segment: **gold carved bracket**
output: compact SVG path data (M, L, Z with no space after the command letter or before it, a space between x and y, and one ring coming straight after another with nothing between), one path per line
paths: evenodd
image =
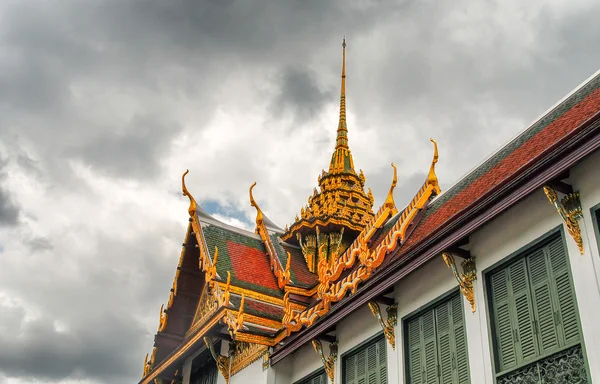
M544 186L544 191L549 200L555 207L565 223L566 226L569 233L576 243L582 256L584 253L584 247L578 220L583 217L579 191L566 194L560 201L556 192L551 186Z
M368 303L369 308L380 324L384 332L386 338L394 350L395 348L395 327L397 324L397 304L393 304L387 307L386 311L388 316L386 321L384 321L381 312L380 308L378 303L372 301Z
M330 353L328 357L324 356L323 348L321 342L316 339L312 341L313 347L320 357L322 361L325 370L332 384L334 384L335 364L337 358L338 348L337 341L332 343L329 345Z
M262 356L262 369L263 371L267 370L270 366L270 353L268 349L267 349Z
M221 355L215 351L213 340L209 337L204 337L204 341L211 354L217 365L218 369L224 378L226 384L230 383L229 382L230 376L230 368L231 356L224 356ZM230 344L230 355L233 350L232 346Z
M466 258L461 262L462 272L459 272L455 263L454 256L448 252L442 253L442 257L446 264L452 271L459 284L460 291L463 294L470 304L473 314L476 310L476 306L474 294L474 286L473 281L477 280L477 274L475 261L475 257L473 256Z

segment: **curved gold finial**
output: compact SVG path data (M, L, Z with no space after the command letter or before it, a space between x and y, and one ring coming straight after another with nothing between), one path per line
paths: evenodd
M162 304L160 309L159 318L159 324L158 331L160 332L164 331L167 325L168 314L164 311L164 304Z
M257 212L256 221L257 227L263 223L263 215L262 211L254 199L252 191L254 187L255 187L257 183L255 181L250 187L249 189L250 203L252 207L256 208Z
M183 196L187 196L188 197L190 201L190 205L188 211L189 215L192 217L195 215L197 207L196 201L195 200L186 187L185 182L185 177L189 172L190 171L186 169L186 170L182 176L182 188Z
M393 196L393 191L397 184L397 168L394 163L390 163L393 168L393 178L391 186L385 201L384 206L393 210L394 209L396 208L395 203Z
M434 151L433 158L429 173L427 179L428 184L432 185L438 194L439 193L442 192L441 191L439 187L438 179L435 173L435 165L438 161L439 154L438 153L438 149L437 142L432 138L430 138L430 140L434 145Z

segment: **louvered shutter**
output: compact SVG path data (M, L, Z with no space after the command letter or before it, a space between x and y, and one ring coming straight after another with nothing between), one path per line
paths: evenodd
M558 238L550 243L547 248L552 274L553 295L555 299L557 310L556 319L558 323L559 342L561 346L576 341L580 339L579 323L578 320L573 287L571 281L568 265L568 258L563 246L562 239Z
M550 283L550 266L543 248L536 250L527 256L528 269L531 286L532 299L535 316L534 327L538 336L539 349L541 354L553 351L558 347L558 336L554 304L552 299Z
M422 327L424 358L424 383L429 384L438 383L438 371L437 348L434 319L435 319L434 310L428 310L422 317Z
M513 320L513 309L510 300L508 270L504 269L495 273L490 277L491 287L491 300L493 312L493 319L495 334L498 362L500 371L513 367L517 364L516 337L516 326Z
M353 355L346 357L344 361L344 383L349 384L355 384L356 382L356 355Z
M387 366L386 343L385 338L380 338L371 342L353 354L344 358L343 366L344 372L344 384L387 384Z
M514 302L514 318L517 328L517 338L516 342L517 360L518 363L534 360L538 356L537 347L537 342L534 330L534 315L532 310L527 269L525 259L522 259L509 266L509 281Z
M421 318L419 317L410 321L407 326L408 342L408 382L414 384L424 384L422 356L422 345L421 322Z
M378 341L377 346L378 350L377 355L378 353L378 361L379 383L382 384L387 384L387 376L388 378L387 369L387 349L386 340L387 339L383 338Z
M457 295L450 302L453 336L454 341L453 346L452 366L455 372L454 377L455 378L454 383L463 384L470 382L469 375L469 368L467 348L466 332L465 328L462 301L462 296ZM445 384L447 382L443 381L441 382Z
M439 350L439 379L441 383L455 383L452 363L453 353L453 337L451 337L451 319L450 306L451 302L446 302L436 308L435 313L437 333L437 343Z

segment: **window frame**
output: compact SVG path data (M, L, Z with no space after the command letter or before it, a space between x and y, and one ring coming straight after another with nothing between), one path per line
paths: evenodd
M600 203L599 203L590 208L590 216L592 220L592 224L596 240L597 250L600 255ZM593 255L590 251L591 253L593 258Z
M346 379L346 375L345 364L347 357L352 355L362 349L366 348L368 345L376 343L380 341L380 339L384 339L386 348L386 370L389 370L389 365L388 362L389 356L387 352L387 340L385 340L385 336L383 331L379 331L343 353L339 358L340 360L339 369L340 367L340 375L341 383L345 383ZM388 379L389 377L389 371L388 372ZM388 381L389 384L389 378Z
M589 378L590 377L589 364L581 325L580 312L578 305L577 294L573 280L571 260L571 255L566 240L563 224L562 223L528 243L522 246L505 257L499 260L483 270L481 279L483 284L484 302L486 313L486 321L488 336L488 340L493 380L496 382L499 376L503 376L510 373L537 362L575 345L580 344L584 355L586 370ZM565 346L558 351L554 351L546 354L540 354L535 360L521 363L507 370L498 372L497 368L498 362L498 352L496 351L495 330L492 326L493 321L491 316L493 311L491 298L490 275L506 267L518 259L526 256L537 248L540 248L551 242L554 236L559 236L568 261L567 266L571 283L573 288L574 301L574 305L578 313L578 324L581 335L580 341L572 345ZM600 203L598 207L600 210Z
M321 366L315 370L296 381L292 384L302 384L307 382L319 376L324 375L326 379L326 383L328 383L329 379L326 374L324 367Z
M456 286L423 305L403 316L400 320L401 327L400 325L402 352L402 361L398 362L402 365L403 379L404 384L408 382L408 348L408 323L421 314L436 307L446 301L450 301L456 293L460 297L462 310L463 310L463 318L465 329L465 341L467 348L467 358L469 365L469 381L471 381L471 371L468 347L468 342L469 336L466 327L466 319L467 313L465 310L464 299L458 286Z

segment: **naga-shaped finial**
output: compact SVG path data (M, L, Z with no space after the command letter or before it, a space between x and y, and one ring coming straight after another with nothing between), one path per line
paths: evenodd
M188 212L191 218L192 217L196 214L197 205L195 200L186 187L185 182L185 177L189 172L190 171L186 169L186 170L182 176L182 188L183 196L187 196L188 197L190 201L190 205L188 211Z
M395 188L397 184L397 168L394 163L390 163L393 168L393 178L391 186L385 201L384 206L390 209L391 210L396 210L395 202L393 197L393 193Z
M259 226L263 224L264 220L262 211L258 205L253 197L253 195L252 191L255 186L258 183L254 182L250 187L249 189L250 203L252 207L256 208L257 212L256 220L257 230Z
M441 191L439 187L438 179L435 173L435 165L438 161L438 149L437 142L432 138L430 138L430 140L434 145L434 153L432 162L429 173L427 179L428 184L432 185L433 186L435 191L439 194Z
M164 304L162 304L160 310L159 324L158 331L161 332L165 330L167 323L168 318L168 314L164 309Z

